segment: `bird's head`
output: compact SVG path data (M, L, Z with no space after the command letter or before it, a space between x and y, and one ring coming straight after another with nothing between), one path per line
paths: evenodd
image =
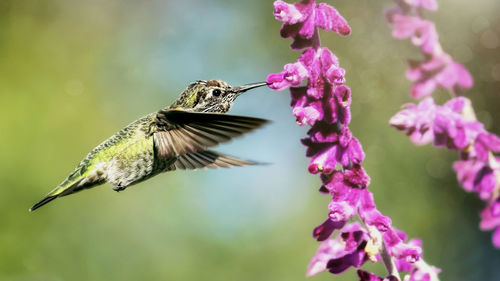
M224 113L228 111L236 98L242 93L251 89L267 85L267 83L265 82L254 83L241 86L229 86L226 82L219 80L199 80L193 83L192 83L183 91L179 97L170 107L173 109L182 109L197 112L213 112Z

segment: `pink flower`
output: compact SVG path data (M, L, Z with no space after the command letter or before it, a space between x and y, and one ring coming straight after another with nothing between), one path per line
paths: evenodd
M269 87L276 90L280 90L290 86L296 86L300 84L304 79L308 77L308 72L304 65L299 62L291 64L286 64L283 71L279 73L274 73L269 75L266 80L267 83L271 83Z
M392 24L394 24L394 29L392 35L396 38L402 39L410 37L413 44L420 47L422 51L428 54L432 54L437 53L441 50L438 39L438 36L433 23L429 21L416 17L412 17L399 14L393 14L392 17Z
M455 87L462 89L467 89L471 87L473 83L473 79L466 69L460 64L452 61L451 57L445 53L431 57L429 60L421 62L410 61L409 63L410 67L406 74L408 79L415 82L410 91L412 97L417 98L421 98L431 94L438 86L446 89L451 90Z
M368 236L365 230L360 227L358 223L352 223L342 228L342 232L333 239L325 240L319 247L316 253L313 257L309 265L307 272L307 276L311 276L328 269L331 273L341 273L351 266L358 267L362 265L366 260L364 249Z
M481 217L480 228L483 230L490 230L495 228L497 229L494 234L493 239L494 244L495 246L500 248L500 244L496 243L498 242L498 228L500 228L500 198L499 198L489 206L482 210L481 213Z
M292 37L294 41L291 45L292 49L301 49L309 47L313 45L313 34L316 27L326 30L330 30L344 36L350 34L351 29L346 20L340 15L336 9L324 3L316 4L314 0L304 0L291 5L281 1L275 1L274 4L275 9L274 14L276 19L283 22L281 32L281 36L285 38Z
M282 72L269 74L266 80L272 89L279 90L290 87L292 112L299 125L311 125L310 129L302 142L307 148L306 156L310 157L309 172L315 174L319 173L323 184L320 191L331 195L328 218L313 230L313 237L322 242L307 271L308 276L327 270L335 274L341 273L351 267L359 268L368 260L377 261L380 247L368 234L368 230L361 228L357 223L345 225L357 214L372 231L405 236L402 232L391 229L391 219L377 210L372 195L367 189L370 179L361 165L365 156L360 142L352 134L348 126L350 122L351 89L345 85L345 69L341 68L337 57L327 48L320 46L317 28L334 31L342 35L349 35L351 30L344 18L332 7L323 3L317 4L312 0L303 0L292 5L276 0L274 14L277 19L283 21L281 36L293 38L292 49L305 49L295 63L285 65ZM399 237L391 248L391 254L398 259L413 262L421 256L421 249L413 245L403 243ZM342 231L335 238L330 239L336 229ZM365 252L366 245L370 245L369 252ZM412 34L413 37L419 39L418 34ZM415 124L414 120L406 120L411 123Z
M273 13L276 19L283 22L287 24L295 24L304 18L304 15L294 6L282 1L275 1L274 4L275 9Z
M493 134L486 132L481 132L477 137L475 140L474 145L474 149L477 157L479 161L487 162L489 157L489 152L500 152L500 138L497 136Z
M394 115L389 121L390 125L401 131L405 132L415 144L420 145L426 144L432 141L434 137L432 130L433 122L436 110L436 106L432 98L426 98L417 105L411 104L405 105L403 110Z

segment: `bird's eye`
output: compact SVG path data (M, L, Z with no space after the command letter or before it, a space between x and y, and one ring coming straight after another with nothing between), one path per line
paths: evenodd
M212 91L212 95L216 97L217 97L221 95L221 90L219 89L215 89Z

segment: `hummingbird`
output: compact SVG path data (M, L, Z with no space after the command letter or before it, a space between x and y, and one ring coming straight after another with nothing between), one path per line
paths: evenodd
M132 185L139 183L161 173L178 169L227 168L234 166L255 165L256 162L240 159L213 151L209 148L224 142L260 127L269 121L258 118L225 114L231 107L238 96L248 90L267 85L266 81L239 86L231 86L224 81L216 80L199 80L190 84L171 105L153 113L147 115L133 122L97 146L86 156L66 179L29 210L33 211L57 198L100 185L108 182L115 191L121 191Z

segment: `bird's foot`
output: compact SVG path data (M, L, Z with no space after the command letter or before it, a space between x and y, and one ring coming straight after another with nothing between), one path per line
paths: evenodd
M115 186L117 187L113 187L113 190L117 192L119 192L124 190L127 188L124 186Z

